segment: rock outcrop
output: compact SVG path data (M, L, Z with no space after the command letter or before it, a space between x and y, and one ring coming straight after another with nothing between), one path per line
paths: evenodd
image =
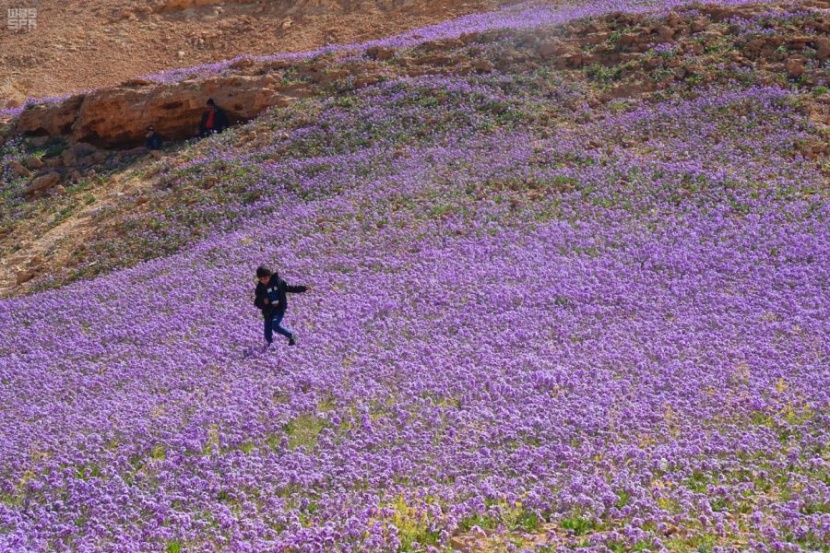
M148 81L132 80L118 87L107 88L75 96L57 105L43 105L31 107L22 113L17 123L17 131L27 135L42 135L67 138L74 142L85 142L100 148L132 147L143 144L146 127L153 125L159 134L167 140L179 140L194 136L198 129L199 121L207 99L212 98L226 111L232 123L251 119L269 107L286 105L295 98L290 90L284 90L277 86L277 80L271 75L254 76L233 75L161 85Z

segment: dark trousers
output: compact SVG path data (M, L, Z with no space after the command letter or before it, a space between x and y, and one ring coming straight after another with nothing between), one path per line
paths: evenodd
M293 335L292 331L280 325L285 314L285 310L275 310L268 316L266 316L264 323L264 334L265 340L269 343L273 343L273 331L290 339Z

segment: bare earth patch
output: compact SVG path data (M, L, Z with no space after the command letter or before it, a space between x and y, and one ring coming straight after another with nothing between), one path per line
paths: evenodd
M245 1L169 0L137 3L126 0L99 0L95 2L67 3L61 0L42 0L35 3L22 0L11 7L36 6L35 28L13 31L9 28L4 2L0 30L0 108L20 106L28 98L41 98L117 84L132 77L228 59L241 55L258 55L306 51L328 44L347 44L385 37L473 13L491 10L512 2L505 0L314 0L294 0L283 2Z

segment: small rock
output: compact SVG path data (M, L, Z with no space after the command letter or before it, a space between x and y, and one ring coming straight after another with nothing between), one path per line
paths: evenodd
M791 58L786 61L785 65L785 69L790 77L797 78L804 74L806 70L806 58Z
M830 58L830 38L826 37L821 37L816 40L816 56L819 61L823 61Z
M14 160L9 163L9 167L19 176L23 177L27 177L31 176L31 172L19 162Z
M31 270L24 270L26 271L21 271L17 273L16 278L16 284L21 285L31 280L35 277L35 272Z
M34 170L43 168L44 164L39 158L35 156L31 156L25 160L25 165L30 169Z
M675 29L667 25L663 25L657 28L657 32L658 40L664 43L672 41L674 37L675 33Z
M177 56L179 59L183 59L185 56L185 52L181 50L180 49L177 53Z
M56 185L60 182L60 174L56 172L51 172L49 173L35 178L30 183L23 191L24 195L30 195L36 192L40 192L48 189Z

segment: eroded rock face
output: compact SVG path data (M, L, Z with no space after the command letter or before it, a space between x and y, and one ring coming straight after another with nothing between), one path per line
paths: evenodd
M52 106L37 106L23 112L16 129L23 134L66 137L75 142L87 143L100 148L118 148L142 145L147 127L152 125L165 140L179 140L192 137L197 133L200 119L208 98L213 98L226 113L231 123L252 119L268 107L288 105L297 91L282 91L273 75L250 76L231 75L164 85L132 80L119 87L102 89Z
M22 112L17 123L17 130L22 133L37 136L49 136L54 137L68 135L77 117L77 113L85 97L84 95L76 95L58 104L48 105L43 104L31 106Z

